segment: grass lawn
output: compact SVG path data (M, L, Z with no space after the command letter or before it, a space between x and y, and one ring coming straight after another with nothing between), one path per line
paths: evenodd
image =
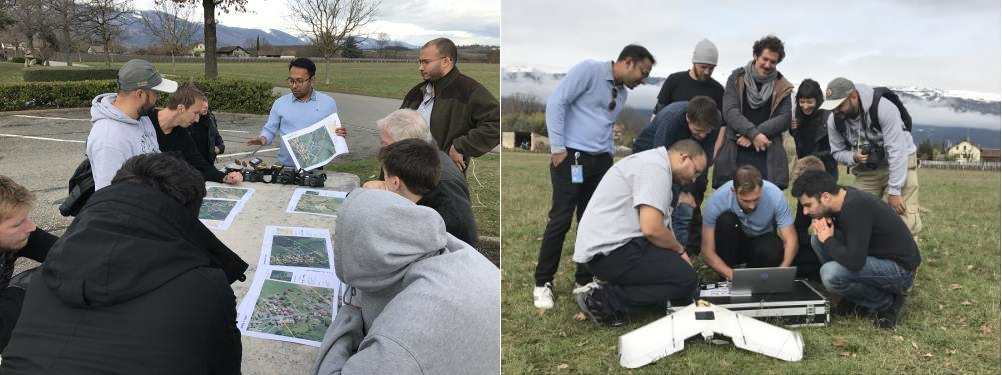
M500 171L499 156L495 154L487 154L474 160L473 167L468 169L467 178L473 205L473 211L477 226L478 232L481 237L486 236L495 237L499 236L499 191ZM370 159L357 161L332 163L328 168L340 172L356 174L363 184L368 181L377 179L379 172L379 165L377 159Z
M714 346L698 340L687 342L683 351L629 373L644 374L683 373L973 373L1000 373L1000 245L1000 173L922 169L919 173L923 227L919 244L923 259L914 288L906 303L903 321L894 332L876 329L871 318L833 317L830 327L797 329L805 339L804 359L797 363L786 362L736 348L732 345ZM611 329L572 319L578 309L571 295L573 280L572 254L576 225L567 235L562 263L555 281L556 307L539 317L531 301L534 268L550 202L550 187L547 166L549 155L508 152L502 155L504 210L502 224L502 366L506 374L543 373L628 373L617 362L617 337L657 319L662 315L635 316L629 325ZM843 175L839 182L851 185L853 177ZM791 210L796 208L790 197Z
M323 91L400 99L405 95L407 91L420 81L417 63L330 63L330 85L324 84L325 76L325 65L319 60L315 60L318 65L316 87ZM288 63L277 62L271 63L229 63L219 62L218 67L219 77L261 80L268 81L279 87L286 87ZM473 63L460 63L458 66L461 72L473 78L489 89L496 97L500 97L500 72L498 64ZM177 79L203 77L204 67L202 63L178 63L174 66L168 62L155 64L159 72ZM0 63L0 84L22 83L22 64ZM104 62L89 62L84 64L97 68L104 68ZM123 63L113 63L112 67L116 69Z

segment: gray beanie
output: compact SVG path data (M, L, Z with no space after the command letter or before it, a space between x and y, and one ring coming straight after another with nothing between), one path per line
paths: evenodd
M718 55L717 49L713 42L705 38L698 42L693 52L692 64L700 63L704 64L717 65Z

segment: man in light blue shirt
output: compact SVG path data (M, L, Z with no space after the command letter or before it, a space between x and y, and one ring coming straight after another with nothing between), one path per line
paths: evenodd
M788 203L782 191L771 182L763 181L761 172L753 165L743 165L735 172L734 179L720 186L706 202L703 218L701 259L725 279L731 279L734 267L745 263L749 268L772 267L789 267L794 260L798 249L797 237Z
M586 60L573 67L547 101L546 112L547 129L551 145L552 162L550 168L552 191L552 205L541 245L539 259L535 272L536 286L533 293L534 305L540 309L553 308L552 282L558 268L564 240L576 209L579 221L592 194L605 173L612 165L612 157L615 152L612 127L626 101L628 88L632 89L644 82L655 63L655 59L646 48L636 45L629 45L624 48L615 62ZM575 293L587 291L593 285L591 276L583 266L578 265L575 275L576 286Z
M277 159L280 164L287 166L295 165L285 145L281 140L280 136L306 128L337 112L335 100L329 96L314 89L312 83L315 78L316 66L312 61L306 58L298 58L290 61L288 83L292 92L278 98L273 104L267 122L261 131L259 136L248 141L247 145L266 145L275 142L279 143L280 147ZM343 127L336 130L336 135L345 137L346 133Z

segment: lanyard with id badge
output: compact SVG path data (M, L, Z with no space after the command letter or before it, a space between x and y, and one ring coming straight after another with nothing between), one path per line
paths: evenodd
M575 151L574 156L574 163L571 167L571 179L572 183L583 183L583 166L579 164L580 152Z

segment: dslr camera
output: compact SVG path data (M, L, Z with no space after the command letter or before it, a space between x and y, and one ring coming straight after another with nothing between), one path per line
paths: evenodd
M869 170L876 170L881 164L885 164L886 156L884 148L878 145L870 144L864 144L859 147L860 153L867 156L867 160L862 165Z

